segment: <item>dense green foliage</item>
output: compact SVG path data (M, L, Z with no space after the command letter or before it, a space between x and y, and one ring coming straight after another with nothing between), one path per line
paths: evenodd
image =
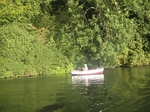
M150 65L150 4L148 0L135 0L131 1L127 0L89 0L85 1L81 0L15 0L0 0L0 64L1 68L0 73L1 76L11 76L26 75L49 74L64 73L68 72L74 67L79 67L86 63L91 67L100 66L106 67L129 66L133 66Z

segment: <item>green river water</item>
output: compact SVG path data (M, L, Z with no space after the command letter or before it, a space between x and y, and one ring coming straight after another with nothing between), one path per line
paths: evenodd
M94 77L72 77L69 73L64 76L54 76L32 77L28 78L8 79L0 79L0 112L150 112L150 66L144 67L124 68L106 69L103 75L99 75Z

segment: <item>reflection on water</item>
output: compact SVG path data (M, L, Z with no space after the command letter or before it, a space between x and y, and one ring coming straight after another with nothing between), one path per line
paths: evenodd
M79 76L72 76L72 84L83 84L87 86L91 85L92 84L104 84L104 74L99 74L97 75L93 75Z
M70 74L65 76L53 76L33 78L27 78L8 80L0 80L0 112L150 112L150 100L149 102L150 96L150 67L137 67L133 68L124 68L106 69L104 73L100 75L82 76L71 76Z

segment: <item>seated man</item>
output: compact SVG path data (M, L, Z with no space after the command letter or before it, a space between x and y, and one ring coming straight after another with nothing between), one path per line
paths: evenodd
M88 69L87 64L84 64L84 70L87 71Z

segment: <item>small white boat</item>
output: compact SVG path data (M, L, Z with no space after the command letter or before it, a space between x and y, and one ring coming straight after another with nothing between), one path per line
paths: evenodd
M95 74L93 75L98 74L103 74L104 70L104 68L90 69L89 70L86 64L85 63L85 67L84 70L80 71L82 70L72 70L71 72L72 76L74 76L79 75L77 76L86 75L90 75Z
M98 69L90 69L86 71L74 70L71 71L71 73L73 76L76 75L90 75L95 74L93 75L98 74L103 74L104 70L104 68L100 68Z

